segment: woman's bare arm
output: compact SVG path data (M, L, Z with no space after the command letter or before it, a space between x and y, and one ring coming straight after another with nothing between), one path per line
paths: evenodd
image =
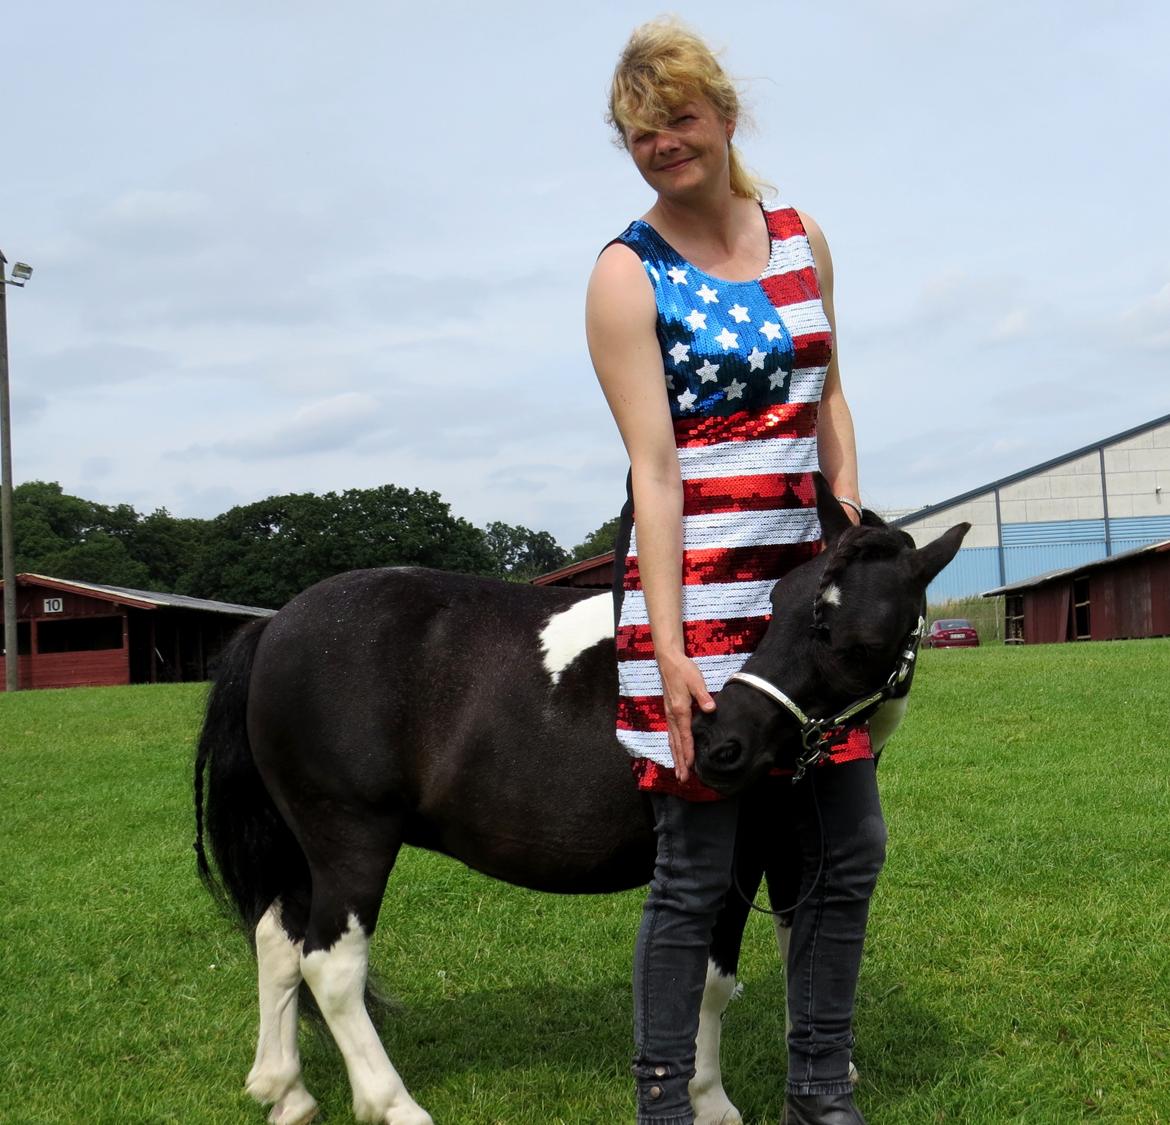
M833 266L826 239L818 224L811 217L800 213L813 253L825 311L833 332L834 346L821 397L818 418L818 465L836 496L843 496L860 503L856 443L852 417L842 389L839 365L833 293ZM859 522L859 514L847 505L842 506L853 523Z
M685 654L682 614L682 482L669 407L664 390L663 364L655 330L657 313L653 294L640 261L630 249L615 243L601 254L591 277L586 301L586 326L589 349L598 378L629 454L637 532L639 572L645 596L656 657L662 676L671 751L678 778L686 781L694 759L691 729L692 700L706 711L715 707L699 669Z

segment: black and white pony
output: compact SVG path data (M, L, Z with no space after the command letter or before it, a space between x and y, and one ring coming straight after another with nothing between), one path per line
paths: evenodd
M358 1120L386 1125L429 1125L433 1119L414 1101L388 1058L364 1006L367 956L390 870L403 843L444 853L487 875L536 890L565 893L611 893L648 882L655 854L650 814L613 732L617 685L610 594L530 586L410 568L357 571L329 579L302 593L272 618L244 627L226 650L208 704L195 771L196 849L203 878L216 887L204 850L204 833L230 901L256 940L260 1007L259 1041L246 1090L271 1109L273 1125L296 1125L311 1120L318 1106L303 1083L297 1044L299 987L307 984L344 1058ZM763 785L752 785L778 757L815 753L824 719L857 722L903 702L926 585L957 552L966 524L921 549L871 514L855 529L818 477L818 510L827 549L776 584L768 634L737 680L721 692L716 713L696 723L697 773L724 792L743 791L737 862L738 885L751 896L766 875L772 905L792 904L802 891L802 872ZM741 1121L723 1090L719 1068L720 1018L732 994L747 905L730 894L714 931L691 1093L699 1125Z

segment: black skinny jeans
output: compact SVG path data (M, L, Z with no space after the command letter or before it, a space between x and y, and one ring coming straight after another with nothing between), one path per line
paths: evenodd
M874 761L866 759L819 767L797 785L777 785L776 830L793 829L803 864L801 899L809 892L821 864L823 826L824 864L815 887L795 913L787 970L789 1014L792 1026L788 1039L788 1091L797 1094L841 1093L851 1089L848 1073L853 1040L851 1025L869 903L885 854L886 831L878 797ZM731 882L738 801L690 802L672 796L653 794L658 847L655 871L643 912L634 959L635 1072L639 1125L693 1125L687 1086L694 1073L695 1040L713 922Z

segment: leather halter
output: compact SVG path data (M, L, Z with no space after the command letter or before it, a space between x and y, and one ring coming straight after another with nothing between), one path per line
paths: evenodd
M761 692L786 709L800 725L801 741L805 751L797 757L793 782L799 781L807 770L829 756L829 748L833 741L832 733L839 728L858 724L849 722L868 709L892 697L899 685L905 681L914 664L921 639L925 632L925 619L920 615L917 624L906 637L896 665L885 684L881 688L867 696L851 703L835 715L813 720L786 694L765 678L747 672L736 672L729 677L727 682L740 682Z

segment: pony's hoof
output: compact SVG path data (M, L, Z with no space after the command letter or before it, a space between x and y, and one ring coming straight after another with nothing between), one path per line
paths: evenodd
M393 1107L385 1114L384 1125L434 1125L433 1119L428 1113L415 1103L412 1103L408 1106Z
M287 1094L299 1086L304 1089L300 1080L301 1074L299 1066L288 1067L267 1062L253 1067L245 1080L245 1092L264 1106L282 1101Z
M695 1125L743 1125L743 1120L739 1111L730 1101L721 1089L718 1096L696 1099L692 1101Z
M855 1086L859 1085L860 1079L860 1073L854 1064L851 1059L849 1067L848 1077L850 1082Z
M729 1105L728 1109L720 1116L695 1115L695 1125L743 1125L743 1120L738 1110L733 1106Z
M282 1100L275 1104L268 1117L269 1125L306 1125L314 1119L318 1110L318 1104L304 1086L299 1085L289 1092Z

